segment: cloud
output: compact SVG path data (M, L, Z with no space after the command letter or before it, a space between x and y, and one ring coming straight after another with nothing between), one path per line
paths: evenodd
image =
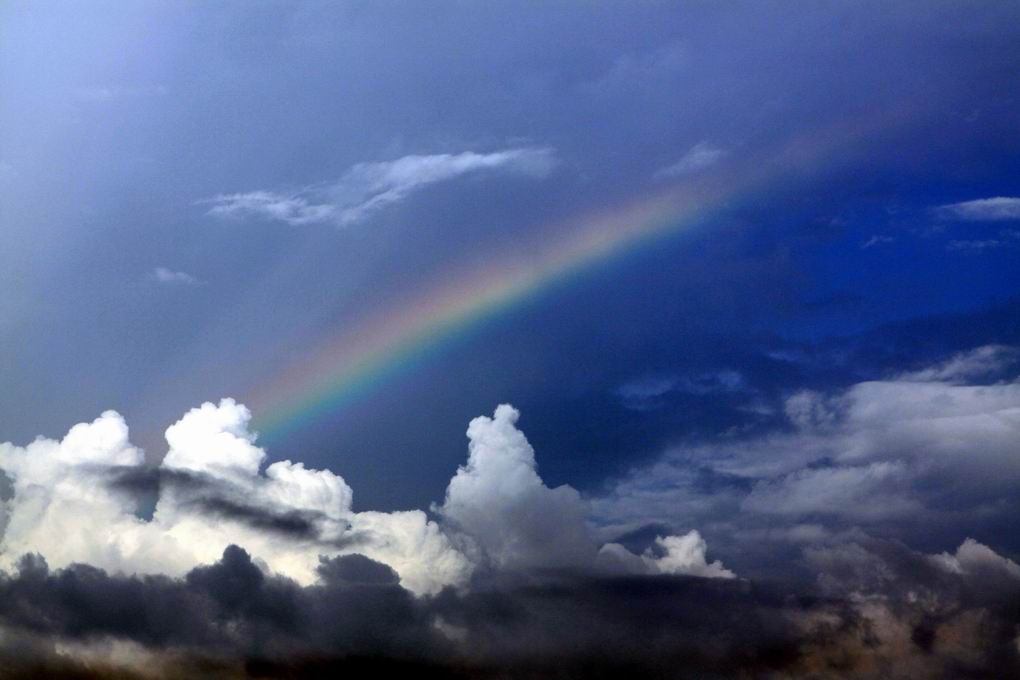
M639 556L635 555L619 543L607 543L600 548L599 559L606 570L612 573L635 573L681 575L695 576L705 578L735 578L735 574L724 567L720 561L707 562L707 544L697 530L692 530L685 535L657 536L652 546Z
M156 267L150 274L151 279L161 284L168 285L195 286L201 283L197 278L192 275L182 271L176 271L163 267Z
M902 538L951 541L980 527L994 536L1020 508L1020 390L1016 348L992 345L965 352L921 369L826 392L802 390L784 398L785 427L674 447L650 464L638 466L609 485L606 492L589 497L595 521L606 539L656 523L674 527L698 526L724 561L747 578L766 568L749 556L775 552L774 539L801 526L814 525L820 541L857 528Z
M892 494L926 505L912 482L938 483L939 460L952 459L949 472L983 457L999 473L975 478L976 504L1013 485L1020 395L1015 382L972 384L1009 368L1006 348L980 348L921 371L857 385L835 393L802 392L789 398L792 432L715 447L708 459L686 458L685 470L703 475L687 491L712 487L725 504L729 489L739 491L735 511L766 518L769 551L796 544L806 576L776 587L741 578L709 554L701 531L658 532L643 552L595 539L589 503L605 512L607 497L584 497L569 487L548 488L537 473L534 451L517 425L520 414L508 404L470 422L468 460L456 472L432 521L424 512L353 512L351 489L338 475L285 460L269 465L250 428L248 410L230 399L191 410L167 430L169 450L160 467L146 468L121 416L112 411L73 427L61 441L40 438L24 447L0 444L0 468L11 481L4 506L10 511L0 550L0 664L56 677L85 672L152 677L213 674L266 677L391 670L477 677L586 676L593 667L630 677L661 677L680 667L693 674L880 678L893 666L911 677L933 677L950 667L958 678L1016 671L1020 566L985 543L968 537L952 551L924 553L856 528L838 530L825 518L838 515L866 525L889 514L861 509L888 506ZM682 498L661 461L654 475L631 476L632 500L646 510L657 489L666 492L672 511L659 514L670 523L702 517L697 498ZM138 517L135 491L155 489L159 497L151 520ZM751 526L728 525L743 547L756 551Z
M878 462L865 465L800 470L777 479L758 482L742 504L744 511L775 515L814 516L835 513L842 517L856 520L887 519L922 512L923 506L914 499L899 497L899 491L909 482L908 471L902 463Z
M953 384L962 384L968 381L997 376L1006 370L1012 369L1016 363L1020 361L1020 348L1003 345L988 345L959 353L947 360L921 370L903 373L898 376L898 380L905 381L936 382L945 382Z
M229 545L237 543L252 551L274 571L306 583L316 580L320 556L357 551L396 568L404 585L416 592L434 592L446 585L464 582L472 567L438 527L420 511L385 513L351 511L352 491L342 478L327 470L311 470L285 459L260 470L266 456L247 427L251 413L242 405L227 399L192 410L167 430L168 452L159 467L158 498L150 521L136 516L137 498L128 493L124 475L134 473L135 481L146 472L143 453L129 442L127 426L119 414L109 411L93 422L76 425L61 442L40 438L25 447L0 444L0 468L13 482L13 498L8 502L9 516L0 549L0 560L8 562L24 552L40 552L56 567L78 562L131 573L180 575L196 565L212 562Z
M697 173L719 162L728 155L727 151L713 145L706 141L702 141L690 149L676 162L656 172L656 177L665 178L677 178Z
M520 413L508 405L501 405L492 418L480 417L471 421L468 430L469 458L450 481L444 502L436 510L446 523L472 539L468 553L480 550L488 562L500 568L553 568L582 567L595 560L596 547L585 523L588 510L577 491L566 485L551 489L545 486L537 473L534 452L524 435L515 426Z
M168 451L157 468L145 467L143 452L129 442L127 425L120 415L110 410L92 422L75 425L61 441L40 438L24 447L0 444L0 469L11 482L11 498L4 504L0 564L10 566L23 553L40 553L56 568L80 562L116 572L180 576L196 566L211 563L230 545L241 545L273 572L307 585L321 577L321 559L357 553L393 568L402 586L417 594L433 594L447 586L464 586L475 572L561 569L596 572L598 543L587 524L589 509L577 491L567 485L549 489L537 474L534 452L516 425L518 412L508 405L499 406L492 418L478 417L468 426L469 457L450 481L443 504L433 508L437 521L420 510L390 512L352 511L353 493L342 477L328 470L314 470L286 459L264 467L266 455L249 428L250 411L232 399L195 407L166 430ZM695 566L704 543L674 545L666 535L667 562L676 549L684 548L684 560ZM142 519L137 512L144 499L156 499L151 519Z
M1004 197L1000 196L942 205L935 208L936 214L944 219L967 221L993 221L1016 220L1020 219L1020 197Z
M868 249L876 246L888 244L895 242L895 238L888 236L878 235L874 235L860 245L862 249Z
M180 578L115 574L80 563L53 570L40 555L26 555L10 573L0 574L1 661L8 673L44 668L46 677L167 676L298 677L392 671L429 677L589 677L595 668L601 675L647 678L672 676L677 668L701 677L885 678L893 666L906 677L942 677L948 667L956 678L1014 674L1020 665L1016 653L1018 565L974 540L967 540L952 554L928 555L891 541L860 537L839 545L805 551L805 558L821 576L813 589L793 590L733 580L668 575L569 577L539 584L500 583L469 589L449 589L432 598L416 598L401 587L386 566L356 554L321 560L318 582L306 586L265 572L247 550L229 545L214 563L196 567Z
M634 410L649 410L661 406L663 402L660 398L674 390L679 382L678 378L674 376L652 376L631 381L622 385L614 391L616 396L620 398L622 404L627 408Z
M296 225L331 223L344 226L359 222L390 205L400 202L428 186L471 174L493 171L538 178L547 176L556 164L552 149L527 147L510 149L489 153L464 152L456 154L410 155L391 161L356 164L336 182L312 185L290 192L260 190L246 193L223 194L201 202L212 205L208 214L222 218L241 218L254 217Z
M660 398L674 392L678 392L695 395L722 394L731 394L749 390L742 373L734 370L725 369L720 371L705 372L689 376L681 377L671 375L647 377L631 381L620 386L614 391L625 407L634 410L650 410L664 406L664 400Z
M952 251L972 252L972 253L985 251L1000 248L1008 243L997 239L987 239L985 240L950 240L947 245L947 250Z

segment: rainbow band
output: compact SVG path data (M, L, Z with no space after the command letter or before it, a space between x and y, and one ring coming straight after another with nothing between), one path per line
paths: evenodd
M796 138L771 155L745 159L740 168L731 167L618 208L545 228L539 256L511 260L497 270L462 271L447 275L443 282L396 307L386 308L317 347L254 394L246 395L244 400L253 407L260 435L272 440L332 413L433 356L458 338L572 276L583 273L616 256L681 231L734 198L781 180L789 173L810 173L829 151L874 128L875 118L867 125L858 119Z

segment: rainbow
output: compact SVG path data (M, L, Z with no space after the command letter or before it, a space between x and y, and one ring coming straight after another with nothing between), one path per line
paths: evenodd
M463 269L445 274L443 280L394 306L384 308L330 337L263 385L261 389L244 397L255 413L260 436L271 441L341 409L380 386L418 366L486 322L534 299L538 294L616 257L689 228L728 202L779 180L788 171L803 173L825 156L826 148L857 135L829 128L807 140L802 136L771 155L747 160L738 168L723 168L715 174L662 190L615 208L570 219L541 230L543 240L532 249L538 255L508 258L499 268Z

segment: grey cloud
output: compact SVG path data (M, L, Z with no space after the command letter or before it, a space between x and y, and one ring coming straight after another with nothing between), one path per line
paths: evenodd
M651 464L635 468L609 486L609 491L589 496L595 519L606 539L657 522L676 528L697 527L706 535L716 554L743 576L759 574L768 569L748 556L774 550L767 539L746 538L767 531L770 537L801 525L817 525L819 537L837 535L856 526L895 537L945 542L962 540L962 534L1006 525L1020 506L1015 489L1020 485L1020 391L1016 348L992 345L965 352L919 370L858 383L840 391L800 391L785 398L786 427L775 431L675 447ZM1017 545L1010 536L999 534L1009 547Z
M216 563L196 568L180 579L115 575L81 564L53 571L37 555L23 557L16 573L0 575L0 615L5 627L0 659L18 662L5 668L46 668L48 677L82 677L80 669L103 669L107 675L153 677L212 674L233 677L294 677L393 670L446 678L607 677L685 677L833 678L984 677L1020 670L1016 648L1018 566L971 540L949 555L925 555L893 542L862 537L836 546L809 550L805 558L819 573L818 587L796 589L741 581L669 576L589 577L567 574L542 584L490 580L467 589L449 589L431 598L413 598L384 566L354 554L321 563L322 583L306 586L263 573L245 550L230 545ZM104 640L137 645L124 654L109 646L102 665L87 652L102 648Z

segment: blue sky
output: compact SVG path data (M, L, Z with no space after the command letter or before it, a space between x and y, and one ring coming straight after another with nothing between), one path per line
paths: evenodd
M165 573L189 593L233 569L308 605L347 578L384 585L451 640L477 640L513 656L516 634L481 628L501 588L538 622L528 631L541 639L543 611L506 584L534 570L783 583L847 603L864 592L902 607L886 613L924 653L903 666L926 678L949 654L904 621L944 622L943 641L971 625L953 615L1016 595L1020 539L1012 525L1020 504L1020 5L1010 2L562 2L307 2L6 2L0 9L0 439L0 569L31 571L21 552L41 554L55 570L86 562L111 575ZM254 437L271 414L259 410L257 395L332 338L356 336L363 321L460 280L459 273L535 267L573 224L671 190L708 193L725 188L687 227L626 246L492 314L338 407L268 442ZM917 576L958 608L916 611ZM988 658L1016 664L1015 611L1010 635ZM756 610L771 595L741 593L738 606ZM9 584L0 574L0 621ZM1005 590L981 591L982 574Z
M628 411L613 394L628 381L724 370L747 372L774 345L817 347L902 321L986 309L1017 294L1018 220L955 219L932 210L939 205L1017 194L1016 51L1009 4L884 8L879 12L824 2L812 7L647 3L638 8L564 3L528 9L492 6L417 8L404 4L57 5L48 11L15 3L4 9L3 192L4 249L2 426L16 440L60 430L105 408L118 408L158 457L162 430L186 408L207 399L243 395L269 365L290 360L321 334L456 262L488 258L553 219L607 206L814 129L872 115L875 128L841 144L815 165L752 196L740 196L691 234L624 256L487 327L430 366L392 382L358 406L297 437L302 456L319 465L343 459L367 506L400 507L435 498L459 454L463 421L503 400L523 407L552 478L587 487L673 440L710 433L734 416L701 394L695 417L660 408ZM495 173L442 180L346 224L283 222L253 213L230 221L210 216L206 199L257 190L282 192L338 180L355 165L417 155L495 152L516 146L548 149L556 165L544 178ZM388 470L404 464L420 472L394 484ZM777 394L798 387L774 375L768 388Z

